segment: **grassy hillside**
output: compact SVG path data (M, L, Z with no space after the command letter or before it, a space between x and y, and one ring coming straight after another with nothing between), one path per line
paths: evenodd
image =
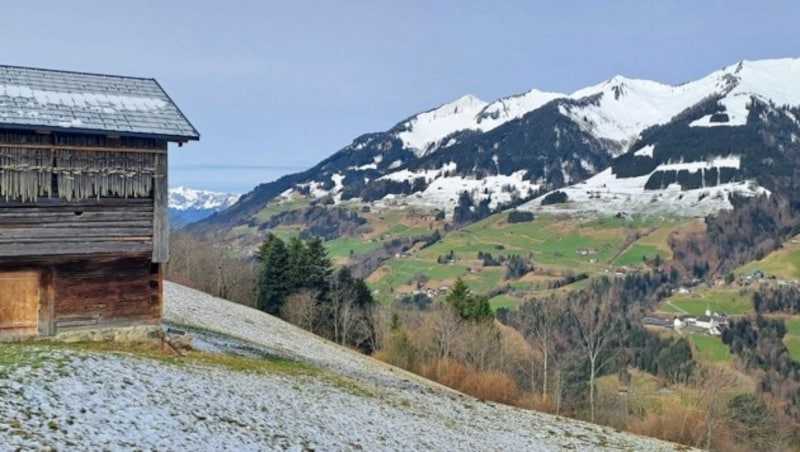
M501 213L447 234L441 241L423 249L412 250L405 255L393 257L369 277L368 282L382 301L387 302L402 294L410 293L418 289L436 291L444 286L448 286L458 277L462 277L475 292L484 293L494 288L503 288L504 295L492 299L493 307L513 307L531 294L549 292L551 286L569 275L586 273L590 278L613 272L621 267L645 267L644 259L653 259L657 254L663 259L671 258L666 236L676 229L694 227L694 220L665 218L601 219L582 219L541 216L530 222L508 223L506 213ZM370 223L374 232L359 239L341 239L328 242L331 255L339 262L343 262L347 255L358 254L360 250L373 249L388 238L430 233L432 225L401 216L395 211L371 214ZM518 255L532 262L535 271L517 279L505 279L506 266L486 266L478 257L478 252L487 253L498 259Z
M753 312L752 303L752 290L736 286L714 287L710 288L703 286L692 288L690 294L676 293L662 302L660 309L663 313L676 314L687 314L697 316L703 315L707 308L713 312L730 315L743 315Z
M765 275L774 276L777 278L794 279L800 279L800 243L795 239L784 244L783 248L771 253L759 261L754 261L743 266L735 272L738 275L746 275L751 273L756 270L762 271Z
M368 222L354 236L338 238L324 242L335 265L343 265L360 256L377 250L391 240L427 236L438 230L443 236L442 240L424 249L414 248L405 253L391 256L366 279L379 301L389 302L400 296L420 290L438 294L458 277L463 278L474 292L500 292L503 296L492 301L494 307L512 307L531 295L556 290L571 290L589 282L584 280L565 288L551 289L564 284L563 278L584 273L591 278L604 274L613 274L621 268L646 268L645 261L651 261L658 256L665 261L672 257L666 238L674 231L695 229L703 223L699 220L665 217L601 218L572 218L542 215L529 222L508 223L508 213L499 213L463 228L445 233L448 221L438 216L436 211L413 208L362 209L359 205L343 203ZM254 252L269 231L286 240L301 233L303 225L286 225L260 231L258 226L281 212L309 207L307 199L278 199L268 204L256 215L254 223L235 226L223 240L246 253ZM516 254L533 263L534 271L520 278L505 279L506 265L487 267L478 257L478 252L489 253L499 261Z

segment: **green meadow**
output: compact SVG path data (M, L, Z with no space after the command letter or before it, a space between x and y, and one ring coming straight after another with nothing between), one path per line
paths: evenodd
M800 361L800 317L793 317L793 318L786 320L787 332L786 336L784 338L784 342L790 354L795 361Z
M376 240L366 240L359 238L340 238L324 242L331 259L335 261L339 261L348 259L352 256L360 255L381 247L382 243Z
M571 274L585 273L593 278L621 266L644 266L643 258L651 259L658 255L667 260L671 255L666 240L671 232L695 221L657 218L614 218L592 219L571 218L542 215L529 222L507 223L507 213L499 213L461 229L445 233L442 240L426 248L414 248L399 256L392 256L366 280L379 299L386 301L420 288L437 289L461 276L475 293L485 293L498 286L509 285L514 292L492 302L494 306L514 307L529 296L555 290L574 290L590 283L587 279L560 289L549 289L549 285ZM340 238L325 242L330 258L338 265L346 264L350 258L378 249L392 239L430 235L435 230L443 231L444 221L434 219L433 213L412 209L386 209L358 213L369 221L359 237ZM497 258L518 255L532 260L535 272L517 280L504 280L506 266L485 267L477 255L482 252ZM301 206L301 200L270 204L258 214L262 221L281 211ZM286 240L300 232L300 226L281 226L271 231ZM638 240L623 250L627 237L640 236ZM437 263L453 253L455 260L448 263Z
M689 294L675 294L663 301L660 308L663 312L679 314L704 315L706 308L714 312L732 315L742 315L752 312L752 294L748 291L743 291L738 288L700 288Z
M720 337L697 334L689 335L689 339L692 344L697 355L701 360L714 363L722 363L732 361L733 357L730 353L728 348L722 341Z
M519 303L518 299L511 297L507 295L499 295L494 297L489 300L490 305L493 311L497 311L497 310L502 308L511 309L515 308Z
M277 214L280 213L293 210L301 209L309 206L310 201L304 198L297 198L297 199L273 201L268 204L255 215L256 222L264 223Z
M650 260L654 259L657 255L661 255L662 259L664 258L661 251L655 245L639 244L634 244L619 256L614 262L618 266L630 266L640 264L642 264L645 258Z
M752 262L741 267L735 274L745 275L750 273L757 269L762 271L765 275L785 278L790 279L800 278L800 244L786 243L783 248L773 252L768 255L761 260Z

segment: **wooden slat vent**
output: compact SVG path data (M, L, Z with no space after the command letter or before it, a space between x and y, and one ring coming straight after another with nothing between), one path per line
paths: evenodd
M149 153L132 153L76 151L55 148L51 150L14 148L10 146L0 146L0 197L4 197L6 201L17 200L24 202L34 202L43 197L48 198L56 196L69 201L105 197L151 197L154 177L164 177L156 173L154 155Z

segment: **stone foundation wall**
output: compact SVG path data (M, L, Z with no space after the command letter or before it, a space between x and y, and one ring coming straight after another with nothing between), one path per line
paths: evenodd
M141 342L160 342L161 325L141 325L137 326L106 328L73 330L59 333L51 337L41 338L61 342L120 342L124 343Z

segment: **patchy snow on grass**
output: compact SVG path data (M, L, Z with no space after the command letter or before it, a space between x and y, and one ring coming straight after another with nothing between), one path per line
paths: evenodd
M269 354L296 360L319 370L292 373L264 370L240 370L210 361L97 351L32 344L0 345L0 358L14 363L0 368L0 450L78 449L99 450L184 450L188 448L203 450L550 450L579 449L674 450L675 445L577 421L496 404L482 402L324 340L266 314L165 281L165 321L186 327L196 336L196 347L215 353L230 353L248 349L252 360Z
M437 178L443 177L446 173L457 170L457 164L454 162L449 162L436 169L411 171L412 170L405 169L384 175L380 179L392 180L395 181L402 182L406 181L411 182L418 178L422 178L428 183Z
M465 191L471 194L476 203L483 199L492 198L488 206L493 209L499 204L511 202L513 196L523 197L528 195L529 191L537 191L539 185L523 179L528 171L521 170L508 175L501 175L487 176L477 179L472 177L452 176L443 176L450 170L455 168L455 163L444 166L441 170L429 170L414 172L403 170L383 177L383 178L401 181L407 180L411 181L422 176L429 184L423 192L407 195L387 195L384 199L374 202L375 206L381 207L401 205L407 205L426 208L438 208L450 212L456 207L460 194Z
M602 215L612 215L620 212L642 214L669 214L693 217L703 216L723 210L732 208L729 199L730 194L749 196L770 193L765 188L757 186L754 181L744 181L721 184L690 190L682 190L678 184L673 184L663 190L646 190L645 186L652 173L640 177L620 178L613 174L611 167L585 181L559 190L567 194L568 203L541 206L541 202L545 195L520 206L520 209L558 213L594 213ZM683 170L696 171L702 169L730 167L738 169L740 165L740 156L726 156L698 162L678 162L659 165L653 172L671 170ZM647 152L647 147L640 150Z

